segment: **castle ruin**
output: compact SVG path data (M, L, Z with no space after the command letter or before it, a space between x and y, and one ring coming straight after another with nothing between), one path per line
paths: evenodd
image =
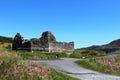
M74 42L68 42L70 43L64 42L57 42L55 37L51 32L47 31L45 32L43 32L41 36L41 38L36 39L38 38L33 38L29 40L25 40L20 34L21 33L17 33L14 38L13 41L12 46L12 50L24 50L33 51L37 51L52 52L73 52L74 50Z

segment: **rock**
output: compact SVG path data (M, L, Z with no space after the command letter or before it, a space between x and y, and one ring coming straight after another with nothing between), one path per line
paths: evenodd
M64 52L62 51L69 52L73 52L74 50L74 42L68 42L70 43L64 42L57 42L55 37L51 32L47 31L45 33L44 31L39 39L35 38L33 38L29 40L24 40L22 36L21 37L20 33L17 33L14 38L13 43L12 50L23 50L38 51L53 52Z

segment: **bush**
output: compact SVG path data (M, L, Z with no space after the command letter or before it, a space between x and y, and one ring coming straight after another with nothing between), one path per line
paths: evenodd
M101 51L91 50L75 50L70 56L70 57L77 58L88 57L92 57L101 56L105 55L105 52Z
M68 57L67 53L63 52L61 52L60 55L60 57Z
M10 44L5 47L5 48L9 50L13 49L12 48Z
M82 58L82 56L79 51L74 51L73 53L69 55L69 57L76 58Z

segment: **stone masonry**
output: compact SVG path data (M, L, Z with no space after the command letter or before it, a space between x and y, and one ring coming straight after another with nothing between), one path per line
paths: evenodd
M37 51L52 52L73 52L74 50L74 42L68 42L70 43L64 42L57 42L55 37L51 32L47 31L45 32L43 32L41 36L41 38L37 39L38 38L33 38L29 40L22 39L24 38L19 34L21 33L17 33L14 38L13 41L12 46L12 50L24 50L33 51Z

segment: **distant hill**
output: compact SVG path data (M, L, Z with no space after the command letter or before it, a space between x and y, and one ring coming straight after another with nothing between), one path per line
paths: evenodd
M107 53L108 53L120 50L120 39L116 39L118 40L115 40L107 44L99 46L98 45L94 45L89 47L77 49L79 50L83 49L92 50L101 50L106 52Z
M0 42L12 43L12 38L10 37L0 36Z
M116 39L118 40L115 40L106 45L108 47L120 47L120 39Z

